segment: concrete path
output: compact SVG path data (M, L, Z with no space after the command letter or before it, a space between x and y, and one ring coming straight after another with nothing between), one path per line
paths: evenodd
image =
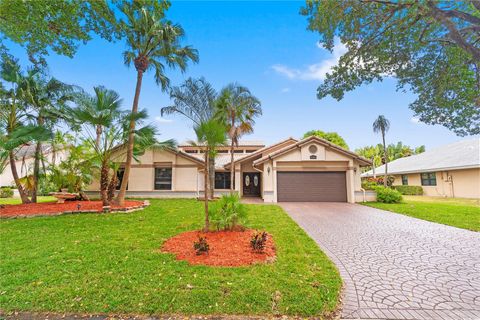
M345 283L342 318L349 319L433 319L437 320L462 319L480 319L480 233L469 231L412 218L402 215L354 204L338 203L279 203L283 208L318 244L337 266Z

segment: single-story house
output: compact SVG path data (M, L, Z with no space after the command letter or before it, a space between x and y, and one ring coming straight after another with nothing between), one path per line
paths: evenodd
M464 140L429 150L420 154L398 159L388 163L387 171L388 175L395 177L393 185L401 185L422 186L425 195L429 196L450 197L471 198L480 199L480 138L473 138L475 139ZM385 166L383 165L375 169L375 174L382 177L385 173ZM373 170L363 173L361 177L373 177Z
M26 144L15 150L16 168L20 178L33 174L34 158L36 148L36 144ZM64 149L63 147L58 147L54 149L51 144L42 144L41 147L42 161L41 166L47 166L53 163L59 163L68 157L68 149ZM15 183L9 162L8 162L0 176L0 186L15 186Z
M361 187L361 167L372 165L370 161L350 151L341 148L323 139L316 137L309 137L302 140L290 138L270 146L265 146L260 142L242 142L234 150L235 180L235 189L243 197L259 197L265 202L296 201L317 201L350 202L372 200L374 193L363 193ZM175 149L150 149L132 165L126 196L134 197L198 197L203 195L204 178L204 151L201 146L181 145ZM230 155L229 146L219 148L215 163L215 189L217 194L228 192L230 187ZM99 182L94 182L88 190L96 193L99 189ZM121 170L118 177L122 176Z

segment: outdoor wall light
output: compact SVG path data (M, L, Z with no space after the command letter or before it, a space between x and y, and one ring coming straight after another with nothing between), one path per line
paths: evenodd
M268 165L267 170L268 175L269 175L271 170L269 166Z

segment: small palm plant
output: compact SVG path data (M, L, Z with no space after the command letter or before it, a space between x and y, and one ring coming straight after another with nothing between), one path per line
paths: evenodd
M387 168L388 164L388 157L387 148L385 140L385 135L387 131L388 131L390 127L390 123L389 120L382 115L379 115L377 119L374 121L373 125L373 129L375 133L379 133L380 132L382 136L383 147L384 153L384 158L385 172L383 182L384 180L384 186L387 187L387 182L388 172Z
M198 144L203 146L205 150L205 154L204 181L204 193L205 215L205 224L204 229L206 232L209 231L209 210L208 195L207 195L209 188L209 159L216 156L217 151L217 147L226 144L226 139L225 126L220 122L213 119L200 123L195 129L196 134L198 142Z

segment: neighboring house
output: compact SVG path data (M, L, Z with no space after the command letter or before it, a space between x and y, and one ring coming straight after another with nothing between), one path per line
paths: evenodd
M33 174L34 159L36 144L26 144L19 148L15 151L16 165L17 171L20 178ZM42 144L41 148L41 152L43 156L43 160L40 164L41 167L45 166L45 167L52 163L61 163L67 156L67 151L62 148L57 147L56 151L50 144ZM2 174L0 174L0 186L14 186L15 184L10 165L8 162Z
M461 141L436 148L420 154L398 159L388 163L388 175L392 175L395 178L394 185L403 185L422 186L425 195L431 196L473 198L480 199L480 138ZM383 165L375 169L376 176L381 176L385 174L385 168ZM373 171L369 171L361 175L363 177L373 177Z
M362 201L364 195L361 190L360 167L371 165L370 161L352 152L341 148L317 137L309 137L300 141L290 138L273 145L266 147L260 142L243 141L234 150L236 190L244 197L258 197L267 202L292 201L324 201L347 202ZM127 196L148 197L198 197L202 195L204 183L203 178L204 156L202 146L182 145L175 149L162 150L154 149L148 150L132 167L127 192ZM228 192L230 187L230 155L229 146L219 148L215 166L215 187L217 195ZM94 182L89 188L90 193L97 193L99 189L98 182Z

